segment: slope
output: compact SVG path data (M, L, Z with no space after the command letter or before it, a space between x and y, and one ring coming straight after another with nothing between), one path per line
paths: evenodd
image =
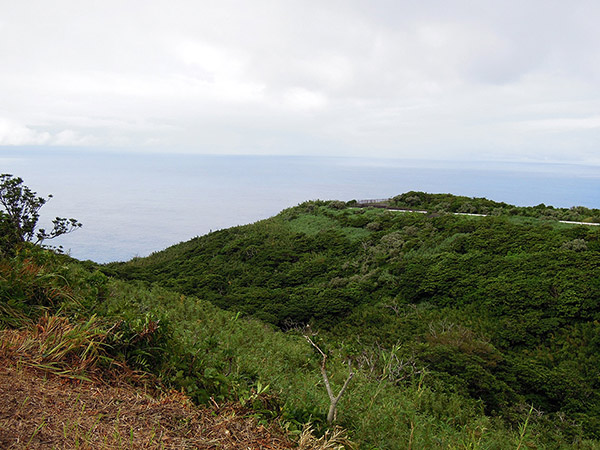
M373 381L385 379L400 390L426 379L428 388L462 402L476 402L487 416L498 418L509 428L521 422L533 404L540 423L559 434L549 439L572 443L582 438L599 438L600 414L598 367L600 299L600 233L597 227L563 225L545 213L555 209L543 206L520 216L518 208L503 204L489 217L456 216L440 210L427 215L374 208L357 208L352 204L318 201L305 203L257 224L220 231L172 247L152 255L102 269L123 278L156 282L243 314L250 314L287 330L310 324L330 347L366 371ZM596 210L586 210L584 220L595 217ZM413 199L409 205L417 209L424 205ZM445 196L444 203L452 205L453 196ZM440 403L429 407L440 412ZM477 206L482 199L468 199ZM454 203L464 205L464 197Z

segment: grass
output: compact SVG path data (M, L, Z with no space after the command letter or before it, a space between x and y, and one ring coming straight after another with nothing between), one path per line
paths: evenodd
M0 356L7 358L16 358L20 364L46 371L53 374L76 379L89 380L88 376L96 369L99 361L108 358L104 349L108 333L101 327L97 325L97 317L93 316L85 322L73 324L65 317L53 316L45 314L34 326L19 330L2 330L2 339L0 343Z
M45 348L50 334L63 335L56 323L62 324L62 329L73 330L76 326L65 326L65 319L49 317L44 322L56 324L39 333L33 329L5 330L0 333L0 345L4 350L0 355L0 390L3 394L0 404L0 449L170 449L193 448L262 448L266 445L274 449L285 449L293 447L284 431L275 424L260 425L252 409L243 407L238 403L216 403L211 407L198 408L181 392L148 390L128 384L114 372L98 374L96 381L87 381L85 377L74 378L38 364L38 348ZM56 362L59 354L67 361L71 360L70 353L54 353ZM15 347L15 342L26 343Z
M323 230L332 229L338 229L339 227L338 223L331 218L320 215L302 215L289 221L288 226L291 231L298 233L303 233L309 235L315 235Z
M293 232L306 234L310 236L313 236L321 232L329 230L339 230L349 239L354 242L368 237L372 232L368 230L360 227L346 227L340 226L339 222L333 218L322 215L305 214L292 219L287 222L287 227Z

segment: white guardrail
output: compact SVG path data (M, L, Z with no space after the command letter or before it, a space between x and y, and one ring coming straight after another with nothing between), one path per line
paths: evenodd
M373 199L357 200L357 204L362 205L373 204L377 204L386 202L392 199L387 198L385 199ZM572 221L558 220L558 222L568 224L584 225L593 226L600 226L600 223L580 222ZM405 212L412 212L416 213L427 214L429 211L392 208L387 208L392 211ZM457 215L486 217L489 216L485 214L467 213L462 213L458 212L456 213L452 213L450 214Z
M369 204L386 202L392 199L388 198L385 198L387 199L373 199L357 200L357 203L360 204Z

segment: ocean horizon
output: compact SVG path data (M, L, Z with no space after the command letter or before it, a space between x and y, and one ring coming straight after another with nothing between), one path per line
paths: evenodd
M47 224L56 216L76 218L84 224L82 229L47 243L61 246L75 258L92 260L100 263L128 260L136 256L144 256L172 245L216 230L250 223L273 216L282 210L308 200L344 200L392 197L411 190L481 197L523 206L533 206L541 203L558 207L583 206L600 209L600 167L594 166L555 163L421 160L341 157L211 155L136 153L39 148L28 149L0 148L0 172L22 177L25 184L41 196L54 195L41 211L41 224Z

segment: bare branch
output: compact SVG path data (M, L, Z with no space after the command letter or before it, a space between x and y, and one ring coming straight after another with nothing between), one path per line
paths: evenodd
M322 362L320 367L324 382L330 401L330 406L327 418L328 425L331 425L337 416L337 405L340 399L346 390L354 374L352 370L350 360L348 360L348 366L349 374L337 396L334 395L327 375L326 368L327 355L323 352L319 346L315 344L313 340L308 335L304 335L305 339L322 355Z
M323 358L325 358L327 357L324 352L320 349L308 335L305 334L303 335L306 340L321 354Z

